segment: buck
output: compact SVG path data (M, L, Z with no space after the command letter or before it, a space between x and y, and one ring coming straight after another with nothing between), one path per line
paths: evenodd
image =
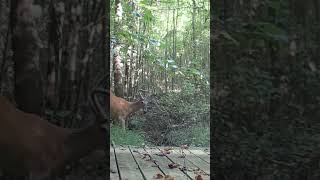
M141 100L134 102L129 102L124 99L120 97L115 96L110 90L99 89L95 89L94 92L97 93L101 93L110 96L110 108L111 118L121 124L124 131L128 128L128 121L130 116L134 113L141 109L143 109L144 114L145 113L147 112L147 108L148 100L149 96L143 97L139 91L140 99ZM101 111L102 107L97 107L95 108ZM96 103L97 106L101 106L101 104L100 103Z
M104 150L107 139L107 133L104 125L106 117L98 116L91 124L84 128L80 129L71 129L59 127L50 123L36 115L23 112L19 110L4 97L0 95L0 169L12 178L22 178L26 177L31 180L44 180L53 179L59 175L60 175L66 164L78 160L96 150ZM94 96L96 96L95 92L92 92L91 97L94 107L97 107ZM100 113L100 115L105 115L104 113Z

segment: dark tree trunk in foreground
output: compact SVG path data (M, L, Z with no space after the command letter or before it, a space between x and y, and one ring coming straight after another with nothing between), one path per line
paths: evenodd
M41 77L39 63L39 38L37 33L35 27L32 16L32 0L12 0L11 15L12 43L13 56L15 75L15 98L18 108L23 111L36 114L41 115L43 111L43 93Z

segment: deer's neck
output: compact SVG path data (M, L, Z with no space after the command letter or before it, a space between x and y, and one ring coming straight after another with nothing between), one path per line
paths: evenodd
M141 101L136 101L138 102L131 102L129 106L129 114L130 114L134 113L142 108L143 108L143 103L142 105Z
M104 133L101 128L98 124L93 123L87 127L79 130L74 130L70 133L65 142L66 152L65 156L67 162L71 162L79 159L89 154L94 151L99 149L103 149L106 142L106 140L107 134Z

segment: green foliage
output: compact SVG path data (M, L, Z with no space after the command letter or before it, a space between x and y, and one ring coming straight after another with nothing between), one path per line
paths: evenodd
M134 79L140 81L138 84L142 86L148 84L152 84L153 88L162 91L165 89L169 91L177 91L174 93L158 94L154 97L156 102L159 106L153 104L152 110L143 116L136 114L130 119L130 127L139 132L146 132L146 140L155 144L179 144L184 142L178 138L183 138L193 145L198 145L207 146L209 143L209 75L209 42L210 35L209 26L209 1L197 1L195 7L197 12L193 13L193 6L192 1L179 1L173 0L156 2L149 0L142 0L140 1L121 2L124 12L122 21L114 28L115 10L115 6L111 6L111 27L117 30L110 30L114 36L114 40L121 45L120 54L124 62L128 62L128 47L133 47L136 54L130 62L134 62ZM115 131L115 137L118 139L128 135ZM119 142L128 143L128 140L119 139ZM183 136L175 137L175 134L185 133ZM140 78L148 73L148 77ZM192 131L185 130L192 127ZM192 18L194 21L194 26L192 26Z
M209 147L210 145L210 128L208 127L203 127L200 125L199 127L195 126L190 128L187 132L185 129L178 129L177 131L173 131L169 132L168 137L168 144L173 144L171 145L179 146L183 144L189 144L190 146L205 147Z
M113 30L114 26L115 12L115 5L111 6L111 31L115 38L117 43L123 44L120 54L125 62L127 55L127 47L133 45L137 52L141 52L142 58L136 57L143 61L145 67L150 68L154 78L158 78L157 85L159 87L163 86L162 82L166 82L170 79L175 79L178 81L191 81L204 83L203 78L208 82L209 72L209 68L203 68L204 64L208 64L209 60L209 39L210 35L209 26L209 4L205 1L201 1L197 2L197 13L193 15L195 16L195 27L192 26L192 18L193 12L192 1L179 1L172 0L158 3L148 0L142 0L140 1L134 1L129 3L125 2L121 2L123 9L123 19L116 29L118 30ZM161 80L164 73L167 81ZM173 18L178 18L176 23L173 22ZM193 34L196 36L192 39ZM184 8L180 9L182 5Z
M153 14L152 14L151 10L146 9L145 11L144 9L144 17L143 15L144 19L143 18L144 22L148 23L152 22L153 18Z
M148 112L145 116L145 120L139 122L143 124L140 126L146 133L147 140L157 145L176 145L176 146L187 143L187 144L197 146L207 146L209 143L209 131L210 133L209 124L209 100L208 93L204 94L191 83L183 86L183 89L178 93L173 93L159 94L154 96Z
M145 143L145 139L144 136L141 132L129 130L128 129L125 133L121 127L114 125L116 126L111 127L110 130L110 141L114 141L116 145L135 145L139 146Z
M212 122L215 126L215 147L216 163L220 165L216 171L224 175L231 171L235 173L226 178L230 179L318 179L320 173L316 165L319 161L319 156L317 150L320 141L319 136L320 125L318 121L320 114L317 109L320 103L320 72L317 65L319 47L318 40L314 35L319 32L315 26L306 24L302 28L299 24L300 20L295 17L288 17L289 1L266 0L261 2L252 16L242 9L239 17L232 17L225 21L225 29L217 29L217 37L214 70L214 81L218 82L214 90L212 100L214 106L211 112L214 118ZM290 47L293 43L298 45L293 57ZM251 18L249 24L247 17ZM297 4L291 4L291 8Z

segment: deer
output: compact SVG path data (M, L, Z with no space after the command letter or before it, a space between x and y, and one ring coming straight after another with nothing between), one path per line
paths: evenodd
M143 97L141 93L142 92L139 92L140 98L140 100L135 102L130 102L122 98L115 95L109 90L101 89L102 88L98 88L94 90L95 93L99 93L108 95L110 98L110 108L111 118L121 124L123 130L126 131L126 128L128 128L128 125L129 117L136 112L142 108L144 113L148 112L147 111L147 107L148 101L149 96ZM101 106L101 104L100 103L96 103L97 106ZM103 109L102 107L96 107L96 109ZM138 91L142 91L144 90L140 90Z
M103 112L99 113L94 121L86 127L79 129L71 129L60 127L50 123L39 116L34 114L24 112L18 109L4 96L0 96L0 168L5 175L9 175L11 180L15 178L22 179L26 178L32 180L49 180L54 179L62 174L65 166L82 158L97 150L102 150L106 148L107 136L107 131L105 124L107 118ZM96 94L92 91L91 96L91 101L95 107L97 107L95 99Z

